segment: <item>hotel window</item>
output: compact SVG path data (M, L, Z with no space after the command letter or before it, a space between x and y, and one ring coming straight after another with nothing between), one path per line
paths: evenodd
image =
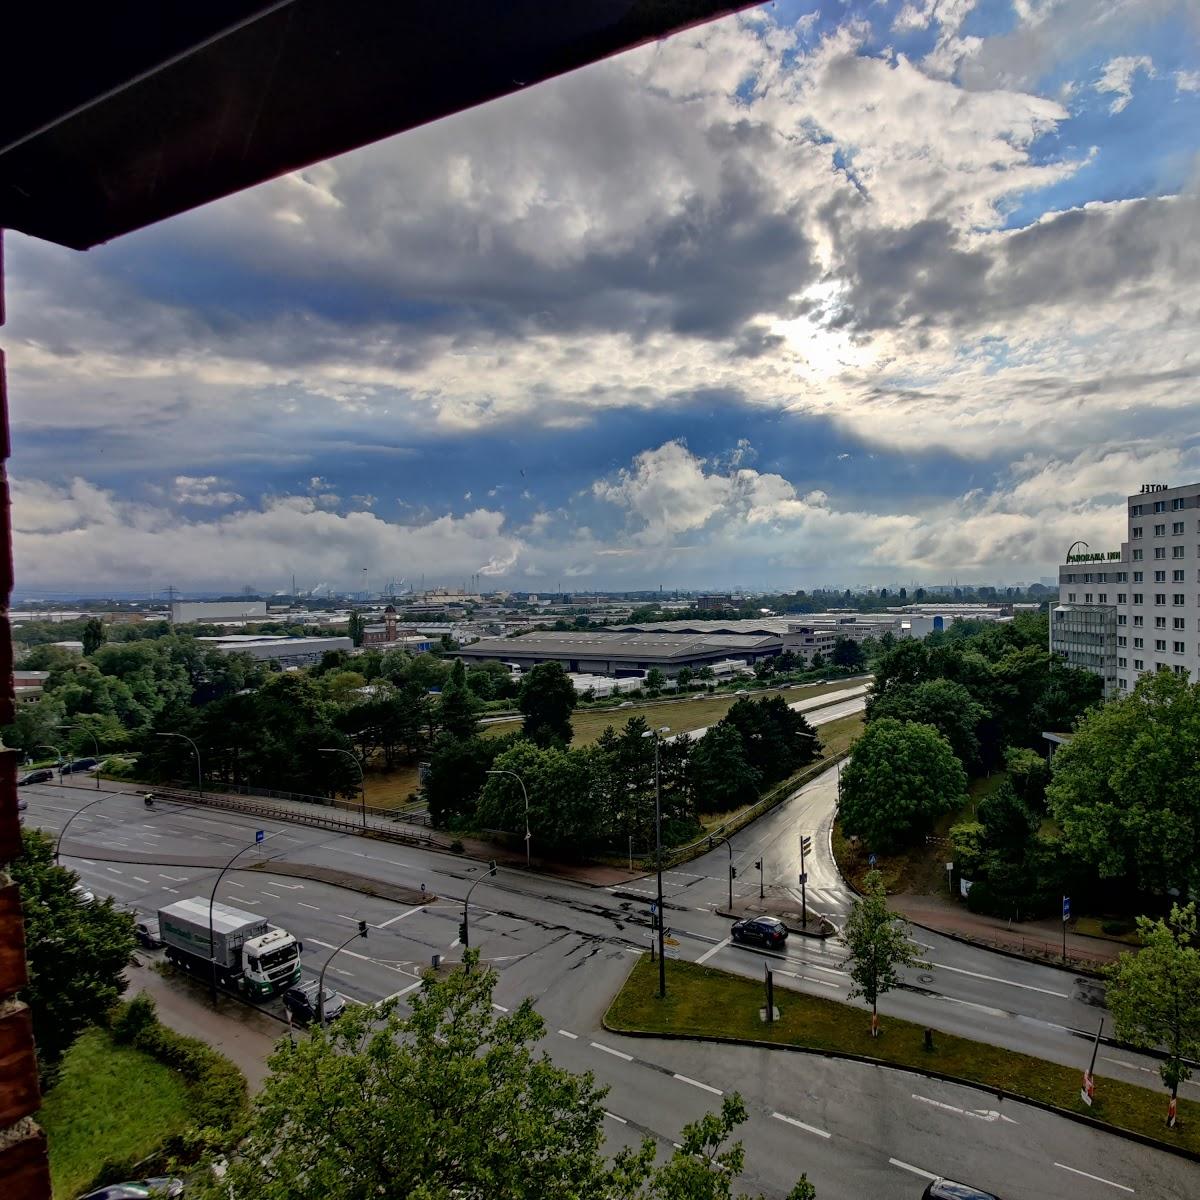
M1127 659L1123 657L1118 657L1117 663L1119 668L1125 668L1127 665Z
M1117 604L1125 604L1127 601L1127 593L1117 593Z
M1172 558L1177 559L1182 559L1184 556L1184 546L1180 545L1172 546Z
M1084 598L1084 603L1091 604L1093 601L1093 593L1085 593Z
M1166 620L1165 616L1160 616L1155 618L1155 627L1161 629L1166 629Z
M1161 560L1166 558L1166 548L1161 546L1154 548L1154 558L1157 560Z
M1185 644L1181 641L1173 641L1173 651L1180 654L1185 653Z
M1172 535L1184 535L1184 522L1182 521L1172 522Z
M1183 664L1177 664L1172 667L1175 674L1181 676L1187 676L1188 670Z
M1127 647L1127 637L1125 636L1119 635L1117 639L1118 647Z
M1181 593L1173 594L1173 604L1176 606L1182 606L1186 603L1185 599L1185 595Z
M1135 615L1133 618L1133 623L1134 627L1142 627L1144 623L1144 618L1140 615Z
M1134 636L1133 643L1134 648L1144 648L1144 638Z
M1158 537L1165 536L1166 530L1165 524L1154 524L1154 536Z
M1103 604L1107 604L1107 593L1098 593L1098 603Z
M1156 514L1162 513L1166 511L1166 501L1157 501L1153 503L1153 512Z
M1115 582L1119 583L1128 581L1128 576L1127 572L1117 572L1115 575Z
M1184 509L1186 502L1186 498L1174 498L1171 505L1173 511L1178 511Z
M1180 583L1185 582L1185 572L1181 569L1177 569L1172 572L1173 578L1173 582Z
M1143 536L1143 527L1132 527L1131 532L1131 537L1134 539L1141 539Z
M1133 574L1133 582L1139 583L1144 581L1144 571L1134 571Z
M1118 678L1118 684L1119 688L1123 690L1127 690L1127 681L1124 677ZM1125 665L1122 659L1121 666Z
M1162 639L1155 639L1155 648L1157 652L1166 652L1166 641Z
M1117 621L1118 625L1124 626L1127 622L1126 614L1118 614ZM1121 602L1124 603L1123 599Z
M1137 517L1142 515L1143 511L1143 504L1136 504L1130 506L1129 512L1131 517Z
M1141 605L1144 601L1144 593L1132 593L1132 603L1135 605Z
M1067 600L1070 604L1076 602L1076 593L1068 593Z
M1185 628L1185 618L1177 617L1173 619L1173 628L1182 632Z
M1143 561L1143 551L1139 548L1132 549L1132 561Z
M1155 605L1165 605L1166 601L1166 594L1162 593L1154 593L1154 601Z
M1154 581L1157 583L1166 581L1166 571L1161 569L1154 571Z
M1144 660L1140 659L1134 659L1133 662L1134 669L1139 671L1144 670Z

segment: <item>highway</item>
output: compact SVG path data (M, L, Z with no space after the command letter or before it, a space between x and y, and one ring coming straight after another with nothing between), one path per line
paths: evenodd
M605 890L505 869L479 885L472 900L471 941L500 974L495 1001L506 1008L531 995L548 1024L546 1048L557 1061L609 1084L607 1133L614 1147L652 1133L666 1149L681 1127L737 1088L746 1099L752 1117L742 1131L749 1160L742 1187L781 1196L802 1169L816 1182L820 1198L919 1197L929 1172L961 1177L1007 1198L1116 1196L1193 1197L1200 1193L1200 1166L973 1089L930 1081L912 1074L787 1052L627 1038L602 1032L599 1019L631 963L649 945L653 877ZM305 972L314 974L361 917L372 926L366 942L354 941L331 965L327 980L352 999L366 1004L414 990L434 954L456 960L463 896L485 868L462 857L194 806L160 803L148 810L134 794L115 792L71 823L62 857L91 889L143 911L211 889L216 869L263 828L266 838L224 876L217 898L282 924L303 940ZM1020 962L917 930L930 965L912 971L907 989L883 998L882 1016L899 1015L1083 1068L1102 1006L1094 981L1037 964ZM848 984L840 945L793 936L781 958L728 944L729 921L714 912L727 900L729 852L723 847L664 876L668 923L680 945L671 953L761 979L763 961L772 961L778 984L844 1000ZM732 840L739 892L758 894L753 859L764 852L767 881L781 887L797 877L799 833L814 835L815 855L807 859L810 900L837 922L851 902L828 853L828 831L836 798L836 772L830 770ZM330 867L426 891L437 898L422 906L403 906L321 882L270 871L272 860ZM35 785L24 789L27 821L53 832L98 793L81 786ZM1098 1073L1156 1086L1153 1061L1102 1045Z

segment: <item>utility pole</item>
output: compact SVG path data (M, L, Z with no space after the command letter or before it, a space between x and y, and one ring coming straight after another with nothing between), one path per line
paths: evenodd
M659 748L662 732L669 732L669 727L663 726L658 729L645 731L641 736L654 738L656 861L657 891L657 916L659 983L659 999L665 998L666 992L665 965L665 923L663 907L663 882L661 828L661 786Z
M807 873L805 867L806 853L811 852L811 835L802 834L800 840L800 851L801 867L799 879L802 895L802 922L807 928L807 912L806 895Z

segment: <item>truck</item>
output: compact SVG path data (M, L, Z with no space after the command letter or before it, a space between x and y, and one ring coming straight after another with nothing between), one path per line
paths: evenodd
M194 897L158 909L159 932L169 962L208 979L215 969L216 980L221 986L239 991L250 998L264 999L287 989L300 979L302 944L285 929L272 925L263 917L219 902L211 903L207 898Z

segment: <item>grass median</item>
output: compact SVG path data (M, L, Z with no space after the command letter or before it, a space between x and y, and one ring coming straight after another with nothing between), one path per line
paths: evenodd
M1081 1040L1079 1068L1067 1067L1013 1051L937 1031L932 1053L923 1048L924 1026L886 1016L886 997L880 1019L882 1033L878 1039L871 1039L867 1011L833 1000L787 990L776 984L775 997L781 1018L769 1028L758 1017L765 1001L763 984L711 968L677 960L667 961L667 998L657 998L657 966L643 955L606 1013L605 1026L619 1032L731 1038L867 1057L888 1065L933 1071L985 1088L1000 1089L1067 1110L1200 1154L1200 1104L1180 1098L1178 1128L1165 1128L1168 1093L1097 1075L1094 1104L1090 1109L1080 1099L1082 1072L1091 1048Z

